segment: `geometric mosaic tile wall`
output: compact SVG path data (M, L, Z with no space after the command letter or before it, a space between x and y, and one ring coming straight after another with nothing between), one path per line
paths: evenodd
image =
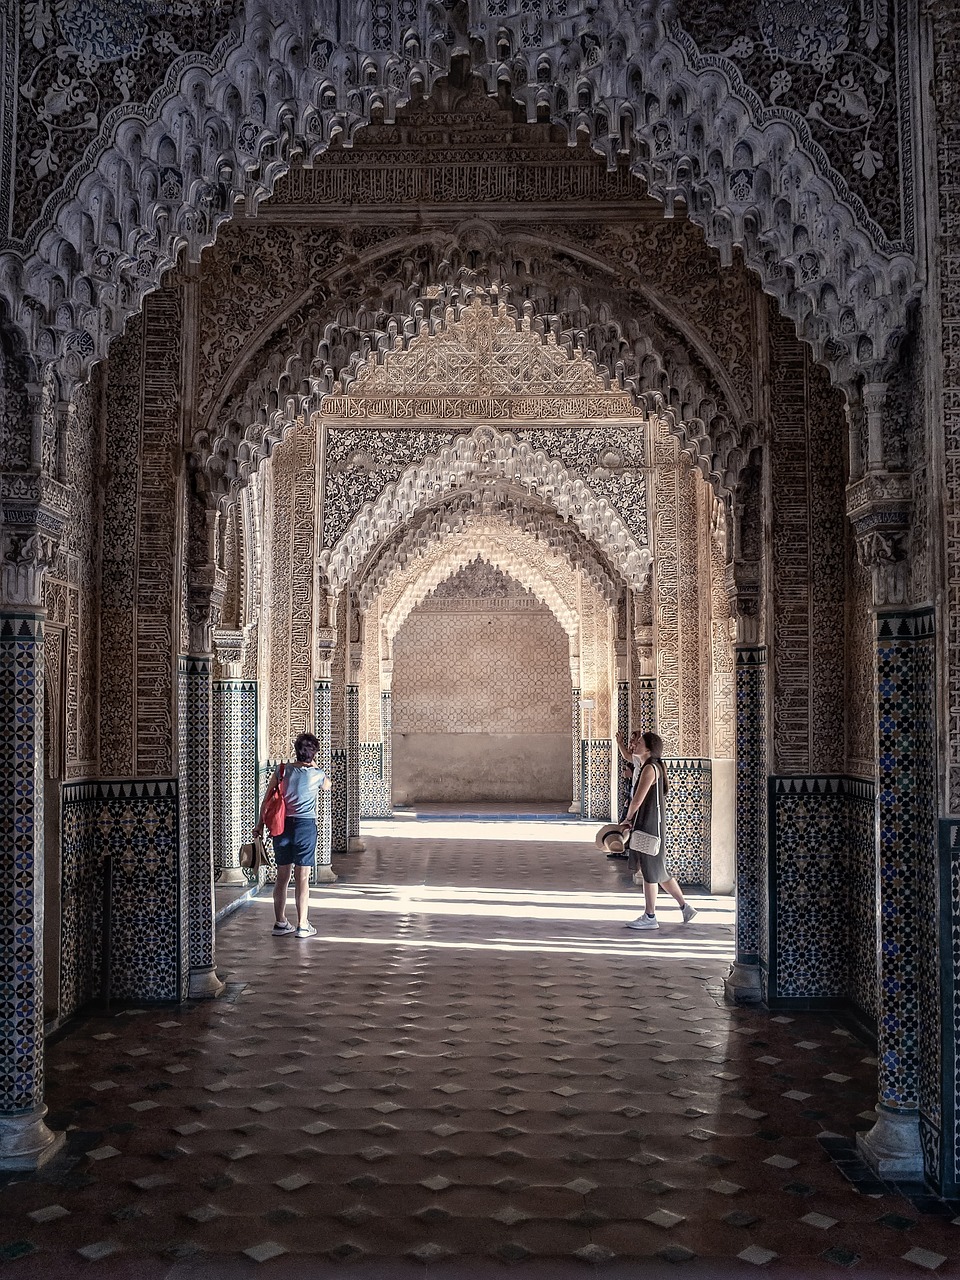
M668 772L669 790L665 798L667 869L682 884L709 886L711 881L710 862L712 803L712 769L710 760L701 758L671 758L664 761Z
M64 876L62 991L67 1002L63 1012L73 1011L99 992L101 917L98 901L101 890L100 867L109 858L111 910L109 928L111 998L139 1001L175 1001L185 998L188 973L185 853L179 839L178 785L174 779L66 784L63 788L64 831L63 856L71 874Z
M584 819L603 822L611 821L611 773L613 745L609 739L596 738L581 741L581 814Z
M212 686L213 737L214 745L213 836L214 873L218 876L224 867L236 868L239 848L247 839L257 820L259 803L257 787L258 682L246 680L214 680Z
M384 744L380 742L364 742L359 744L360 759L359 778L359 794L360 814L362 818L390 817L392 813L392 801L389 793L388 780L384 778L383 763L383 752Z
M940 912L942 971L944 978L944 1007L953 1028L960 1026L960 820L945 819L940 821ZM943 1099L942 1190L945 1195L956 1196L960 1190L960 1058L956 1036L946 1036L944 1042L943 1078L944 1082Z
M876 970L875 892L862 893L873 863L872 838L865 849L864 835L872 836L872 821L866 833L863 818L868 807L872 818L875 788L872 782L840 776L802 776L769 779L769 913L768 999L771 1003L834 1004L859 996L870 999L866 966ZM862 865L867 854L871 867Z
M58 1008L61 1018L69 1017L102 993L103 925L103 875L111 868L104 860L105 852L99 829L100 806L96 784L64 784L61 791L62 816L61 841L61 940Z

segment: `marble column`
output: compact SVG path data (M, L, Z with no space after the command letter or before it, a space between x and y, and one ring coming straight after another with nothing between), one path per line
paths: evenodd
M7 503L5 486L3 508L0 514L0 704L3 708L4 730L0 737L0 852L0 1064L0 1171L33 1170L45 1163L63 1144L64 1136L50 1131L45 1122L44 1086L43 967L43 756L44 744L42 579L53 560L64 517L41 504Z
M736 790L735 813L736 849L736 953L734 962L724 982L726 998L733 1003L752 1003L762 999L761 968L762 934L766 927L767 848L767 746L766 742L767 652L762 644L737 646L735 658L736 704Z
M332 749L330 775L332 783L331 800L331 852L339 855L347 853L349 848L348 775L348 754L344 748L338 747Z

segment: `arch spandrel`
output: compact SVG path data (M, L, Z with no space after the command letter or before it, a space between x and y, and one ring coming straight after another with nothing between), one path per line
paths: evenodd
M457 11L421 4L409 23L404 48L365 50L302 33L325 23L326 0L297 0L262 7L250 0L242 29L211 53L186 54L173 61L147 106L121 103L97 122L101 132L22 236L7 240L0 265L0 284L34 359L56 361L65 380L82 378L182 251L195 261L241 197L252 211L298 154L312 160L337 134L349 139L380 110L387 119L418 90L428 93L457 57L471 57L492 94L505 82L533 121L541 114L575 134L582 127L611 162L624 150L651 193L672 210L677 201L722 251L738 243L768 289L842 379L853 370L880 372L898 338L918 274L914 258L878 226L846 178L834 168L799 110L765 107L729 57L703 55L689 35L673 24L674 6L666 1L635 7L575 0L544 23L542 41L530 43L525 11L512 0L492 13L492 0L475 0L468 31L458 27ZM347 16L347 26L358 33L357 10Z
M332 593L337 595L359 572L375 548L415 514L444 494L486 481L493 486L518 480L520 488L547 504L557 515L574 523L585 539L596 546L629 584L640 586L646 577L652 558L648 546L641 544L607 500L594 494L580 477L530 445L492 427L478 427L468 435L463 434L383 488L375 500L366 502L333 547L322 550L319 561Z

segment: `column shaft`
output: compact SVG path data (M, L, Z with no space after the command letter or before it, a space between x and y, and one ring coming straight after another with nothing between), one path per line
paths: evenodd
M878 1120L858 1141L862 1154L882 1178L917 1179L925 1172L920 1136L921 1113L938 1122L940 1110L939 1082L942 1073L936 896L938 876L935 727L934 613L930 610L883 612L877 614L877 785L878 1019Z
M359 712L359 687L355 684L347 684L345 692L346 795L348 850L353 851L362 851L363 845L360 836L360 777Z
M336 788L337 782L333 772L332 747L332 684L330 678L315 681L315 697L316 735L320 742L319 763ZM315 879L321 883L328 883L337 879L331 867L333 827L333 790L320 792L320 810L316 868Z
M574 687L572 691L572 779L573 797L569 810L572 814L581 812L582 750L581 744L582 736L581 688Z
M0 615L0 699L5 715L4 733L0 734L0 775L4 791L0 809L0 850L3 860L3 889L0 900L0 1170L34 1169L46 1161L63 1143L63 1136L52 1133L44 1122L43 1027L43 629L40 615Z
M734 1003L757 1002L762 996L760 961L763 935L766 929L767 839L766 648L762 646L742 646L736 650L736 959L725 981L726 998Z
M181 804L180 817L181 839L187 850L189 933L190 998L214 997L222 993L224 985L216 975L215 962L211 791L212 757L212 659L209 655L182 656L179 665L179 725Z

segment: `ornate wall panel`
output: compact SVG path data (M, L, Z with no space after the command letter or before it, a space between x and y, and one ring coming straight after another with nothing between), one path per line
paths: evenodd
M768 995L771 1001L855 1001L871 1021L876 1009L876 892L873 880L873 783L843 776L770 778L770 938Z
M258 779L258 685L254 680L214 680L212 690L213 739L215 744L213 786L213 854L215 875L226 867L236 867L239 848L247 839L257 819L259 807Z
M657 730L664 739L666 756L699 758L702 754L703 724L699 558L699 519L701 500L698 475L679 452L678 445L661 421L655 426L654 456L656 475L653 502L656 619L655 630L657 701Z
M62 788L61 873L61 920L59 998L58 1008L61 1018L69 1017L102 992L103 889L104 849L101 837L101 807L96 797L96 787L91 784L67 784Z
M671 873L683 884L710 886L710 859L712 792L712 772L710 760L697 758L670 758L666 761L669 772L669 791L666 796L667 866Z

